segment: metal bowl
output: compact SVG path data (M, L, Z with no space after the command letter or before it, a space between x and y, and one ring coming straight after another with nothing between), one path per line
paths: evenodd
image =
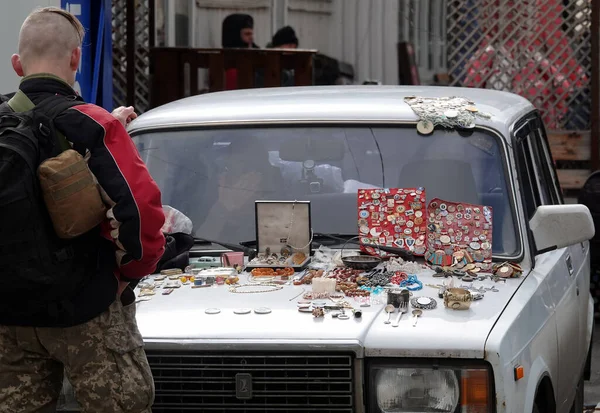
M381 262L381 258L373 256L363 255L354 255L352 256L342 257L342 262L348 267L359 270L370 270L376 267Z

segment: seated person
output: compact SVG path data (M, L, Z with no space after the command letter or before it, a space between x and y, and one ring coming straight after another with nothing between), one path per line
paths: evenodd
M224 241L235 242L243 241L254 238L255 200L275 200L284 198L284 185L279 168L270 165L266 149L253 137L234 140L230 145L230 153L226 158L217 177L218 182L216 200L205 216L204 222L197 226L195 233L198 237Z

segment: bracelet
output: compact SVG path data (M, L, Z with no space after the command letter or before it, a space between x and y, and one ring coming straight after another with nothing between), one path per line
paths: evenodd
M400 287L404 287L408 289L406 290L413 291L417 291L422 289L423 285L421 281L419 281L416 275L409 275L406 280L402 281L399 285ZM416 286L410 286L413 285L416 284Z

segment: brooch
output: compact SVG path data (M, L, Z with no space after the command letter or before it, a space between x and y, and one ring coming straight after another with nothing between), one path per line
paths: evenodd
M434 309L437 307L437 302L434 298L428 297L416 297L410 300L412 307L413 307L417 309L423 309L427 310Z

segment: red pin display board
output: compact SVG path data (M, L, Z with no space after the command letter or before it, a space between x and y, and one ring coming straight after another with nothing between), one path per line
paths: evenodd
M491 265L492 249L492 208L487 206L450 202L435 198L428 203L427 238L427 252L424 257L430 264L444 266L476 263L479 268L486 269Z
M392 247L403 248L411 252L415 255L424 255L426 250L426 196L424 188L387 188L385 189L359 189L358 194L358 232L360 236L361 250L370 254L385 256L386 254L370 247L365 247L361 244L374 244Z

